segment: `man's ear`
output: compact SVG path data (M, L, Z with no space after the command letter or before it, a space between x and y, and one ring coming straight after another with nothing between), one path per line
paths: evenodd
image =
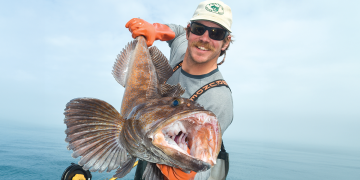
M221 49L223 51L225 51L229 45L231 41L231 35L228 35L228 41L226 41L223 45Z
M186 31L186 39L188 40L190 34L189 34L188 30L187 30ZM190 28L190 24L188 24L187 27L188 28L186 29Z

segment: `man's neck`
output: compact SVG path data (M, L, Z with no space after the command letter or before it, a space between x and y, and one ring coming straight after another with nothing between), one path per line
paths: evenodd
M186 72L192 75L202 75L207 74L216 69L217 69L217 59L212 60L205 63L196 63L195 61L191 60L191 58L189 55L189 53L187 49L182 65L182 69Z

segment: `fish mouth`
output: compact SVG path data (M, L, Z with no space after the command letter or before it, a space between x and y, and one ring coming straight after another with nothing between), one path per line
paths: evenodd
M188 163L184 165L195 172L207 170L216 163L217 156L220 150L221 142L220 126L214 114L208 111L201 111L199 112L187 112L175 115L171 117L157 128L152 135L149 136L152 140L153 145L161 149L166 154L176 160L181 164Z

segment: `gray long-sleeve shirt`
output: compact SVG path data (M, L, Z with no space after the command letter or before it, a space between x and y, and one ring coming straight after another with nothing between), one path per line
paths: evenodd
M231 123L233 119L233 106L232 95L230 89L224 86L219 87L215 87L210 89L200 96L197 100L197 102L204 106L205 109L212 111L216 115L221 127L221 131L222 135ZM201 75L192 75L186 72L181 68L180 68L168 79L167 83L174 85L180 83L185 89L185 93L181 96L185 98L190 98L195 92L205 85L215 80L223 79L222 75L218 69L216 69L211 72L207 74ZM179 25L168 24L172 31L174 31L176 35L173 40L167 41L171 49L170 58L170 65L174 68L179 62L183 61L188 44L186 37L186 33L185 28ZM210 170L196 174L195 180L206 180L210 177L211 169Z
M233 108L232 95L230 89L224 86L209 89L206 93L202 94L197 100L197 102L204 106L205 109L213 112L217 117L221 127L222 135L231 123L233 119ZM208 74L200 75L192 75L186 72L180 67L169 79L167 82L169 84L175 84L180 83L186 90L182 97L188 98L203 86L215 80L223 79L221 72L217 68ZM167 41L171 49L170 58L170 65L174 68L179 62L183 61L188 44L186 37L186 33L183 26L170 24L168 26L174 31L176 35L173 40Z

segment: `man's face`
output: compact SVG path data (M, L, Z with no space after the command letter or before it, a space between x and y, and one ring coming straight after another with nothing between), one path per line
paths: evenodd
M207 30L203 35L199 36L194 34L190 32L191 33L187 35L188 45L189 56L192 61L199 64L204 63L211 61L213 61L217 62L217 60L220 54L221 50L225 50L229 43L228 41L225 45L223 40L214 40L209 37L209 33ZM204 25L210 27L223 28L215 23L208 21L196 21L196 22ZM190 25L187 26L190 27Z

